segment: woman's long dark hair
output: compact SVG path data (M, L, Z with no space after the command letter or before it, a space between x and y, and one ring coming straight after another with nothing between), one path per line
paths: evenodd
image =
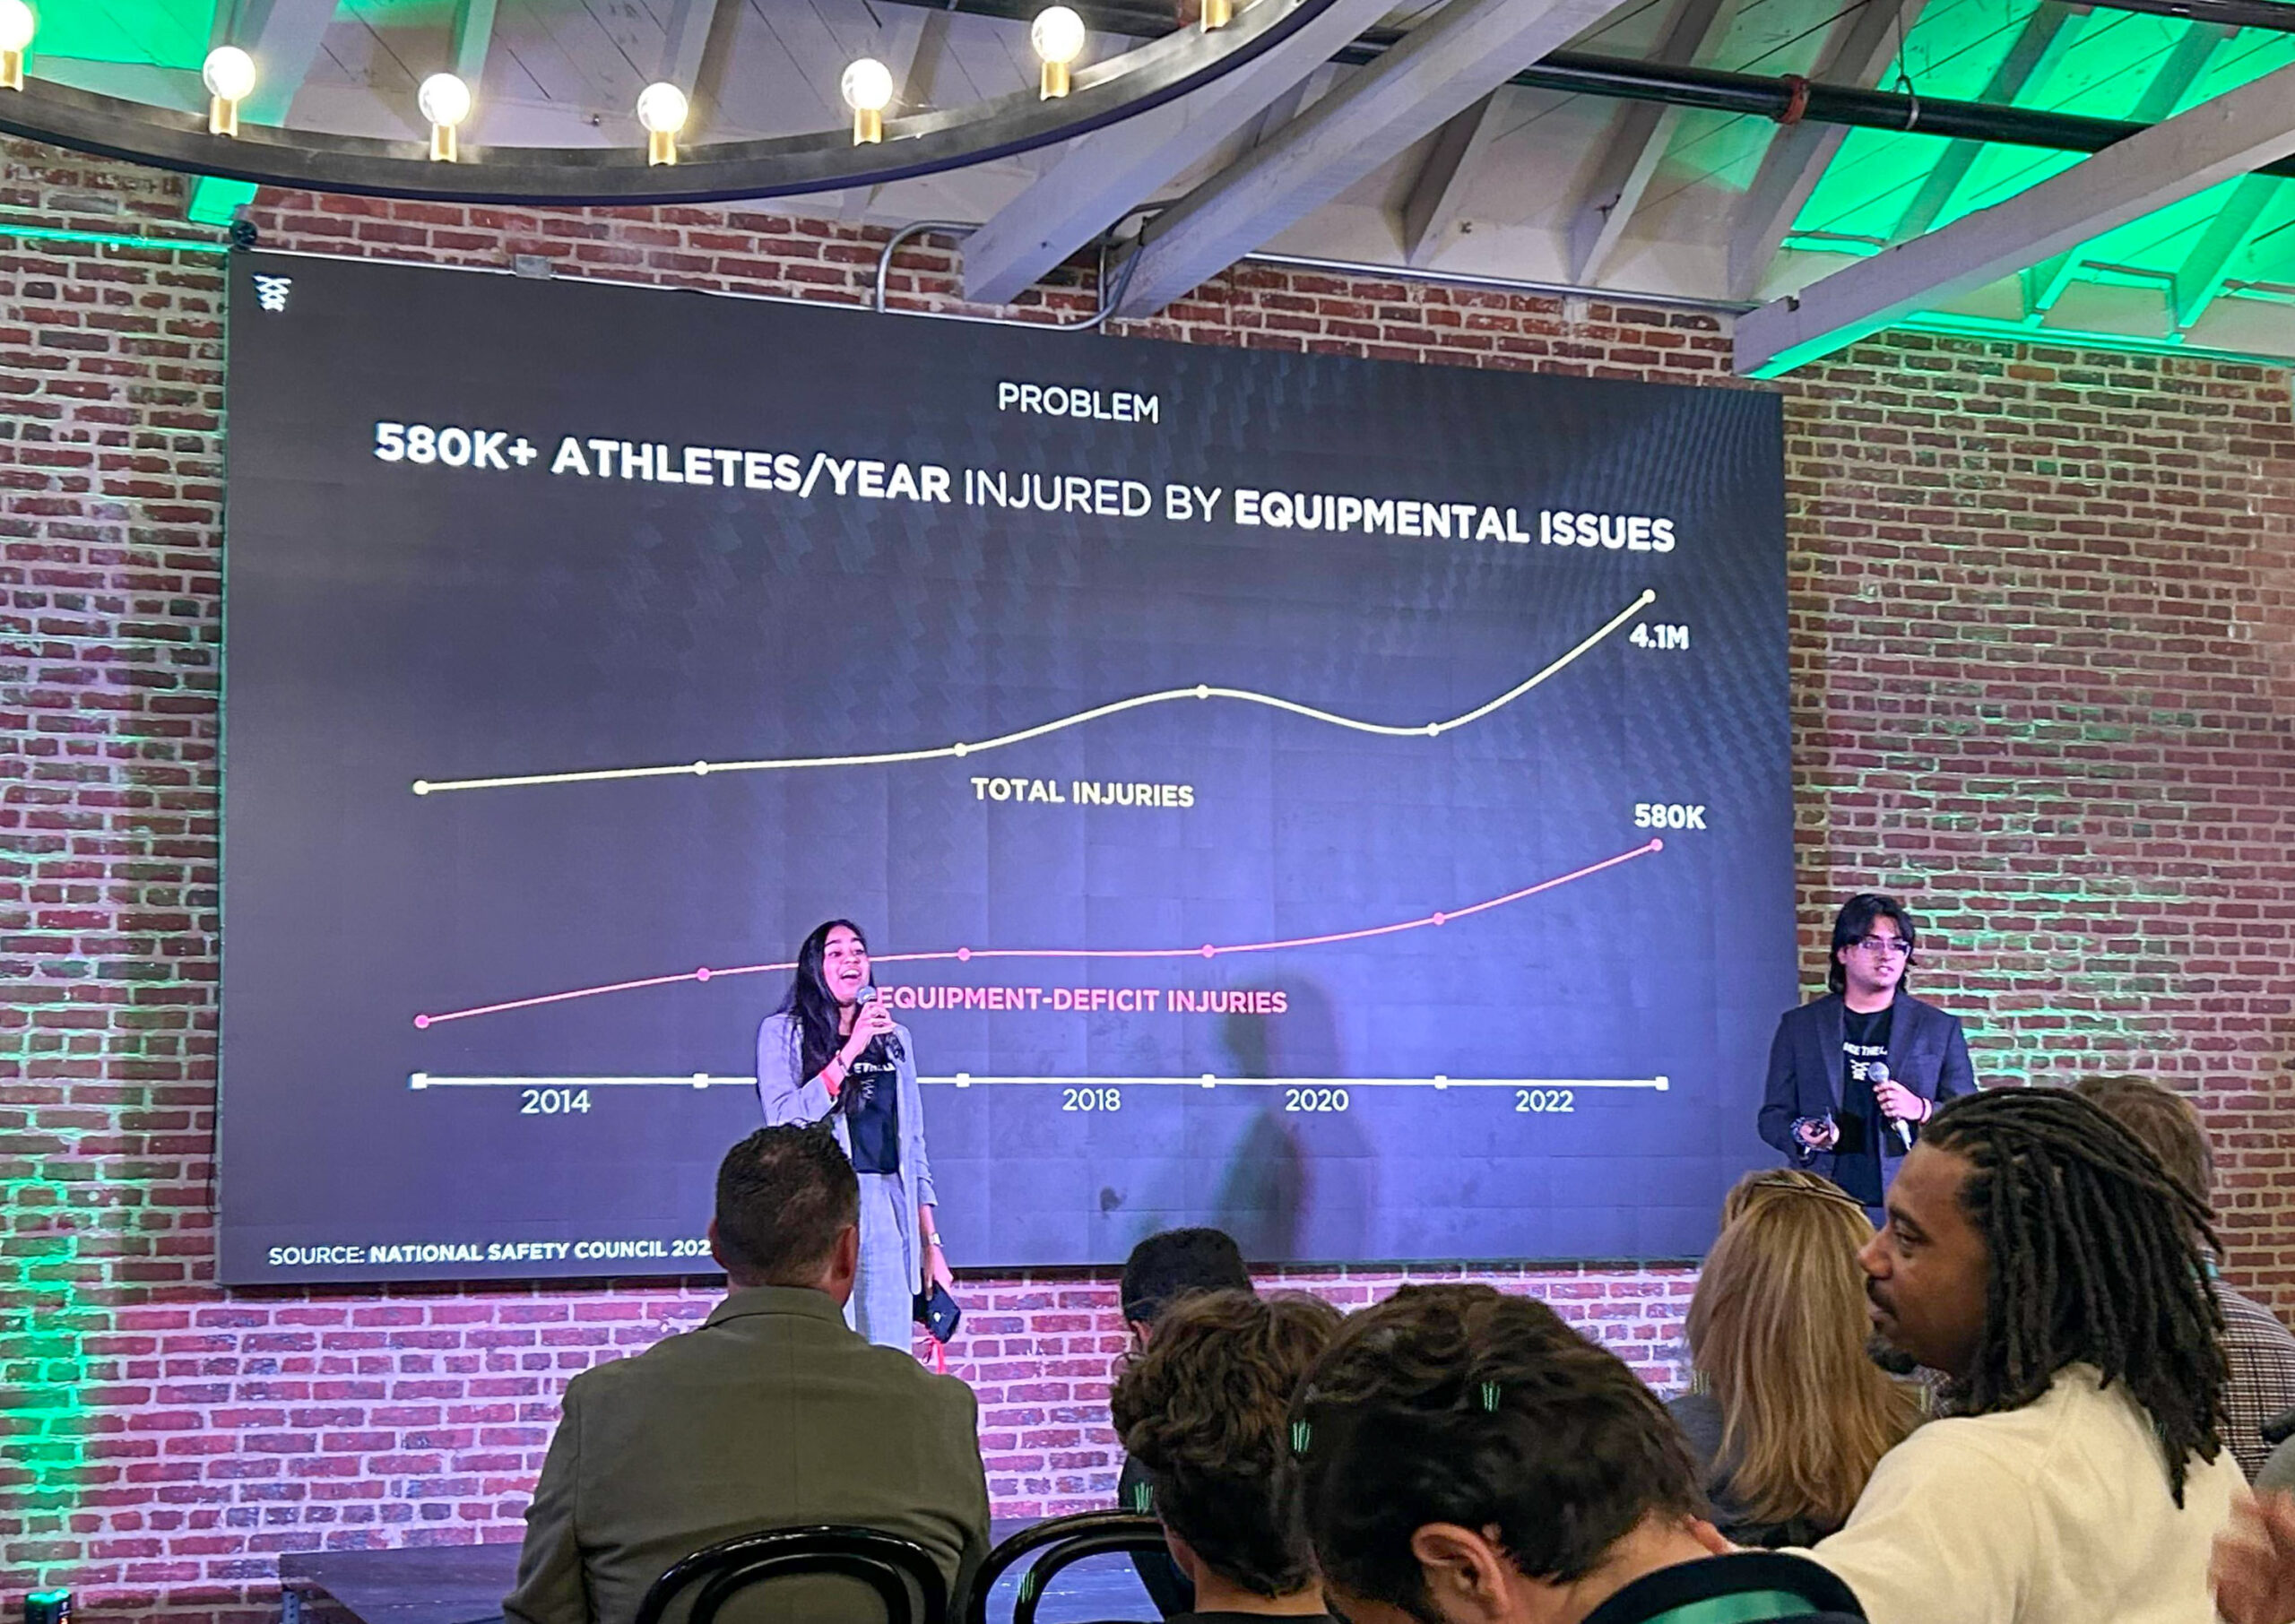
M779 1013L794 1016L799 1029L801 1059L800 1084L818 1075L832 1060L843 1042L837 1002L826 986L823 969L827 936L840 927L852 932L866 951L868 941L859 927L847 920L833 919L819 925L805 938L799 950L792 984Z

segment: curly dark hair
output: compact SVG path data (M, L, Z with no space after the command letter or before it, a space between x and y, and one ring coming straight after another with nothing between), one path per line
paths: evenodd
M2151 1420L2162 1443L2172 1495L2180 1507L2189 1459L2213 1462L2222 1447L2226 1372L2221 1309L2209 1285L2203 1248L2218 1244L2204 1200L2166 1170L2134 1134L2097 1106L2063 1088L1996 1089L1952 1100L1922 1128L1922 1144L1964 1158L1970 1166L1960 1203L1985 1240L1989 1260L1984 1326L1971 1369L1953 1396L1959 1413L1983 1414L2018 1409L2040 1398L2059 1369L2076 1361L2094 1365L2107 1386L2119 1381Z
M1269 1599L1299 1593L1313 1582L1317 1572L1300 1516L1287 1423L1292 1394L1340 1326L1339 1311L1314 1297L1290 1292L1264 1297L1230 1290L1191 1294L1165 1312L1151 1344L1127 1362L1111 1393L1111 1412L1124 1449L1147 1470L1157 1516L1208 1568L1231 1583Z
M1477 1285L1406 1286L1386 1301L1351 1317L1294 1402L1306 1519L1326 1578L1343 1591L1426 1618L1431 1606L1411 1538L1430 1523L1498 1531L1497 1541L1526 1577L1567 1583L1596 1568L1614 1544L1650 1515L1707 1516L1696 1470L1679 1430L1650 1390L1615 1356L1578 1334L1543 1302Z

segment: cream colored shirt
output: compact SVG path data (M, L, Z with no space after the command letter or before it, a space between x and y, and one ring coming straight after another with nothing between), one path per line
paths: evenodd
M2161 1448L2147 1417L2120 1386L2101 1389L2094 1368L2080 1364L2065 1369L2040 1401L2014 1412L1939 1420L1923 1426L1882 1459L1845 1527L1809 1552L1854 1589L1873 1624L2212 1624L2216 1618L2206 1575L2211 1546L2244 1479L2227 1447L2213 1463L2189 1462L2181 1509L2172 1500Z

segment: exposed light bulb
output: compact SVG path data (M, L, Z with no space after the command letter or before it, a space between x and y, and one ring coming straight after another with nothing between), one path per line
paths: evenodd
M1081 53L1086 42L1086 27L1080 16L1067 5L1054 4L1037 13L1032 23L1030 32L1031 44L1042 60L1041 98L1049 99L1067 96L1070 88L1070 65Z
M865 57L853 61L844 71L840 82L840 93L855 114L854 138L855 144L880 142L883 137L883 112L893 98L893 81L889 70L879 61Z
M203 65L202 80L211 94L210 134L235 138L238 132L238 104L253 89L256 76L255 65L248 53L236 46L225 45L211 49Z
M0 88L22 91L23 87L23 59L36 29L36 18L25 0L0 0Z
M438 161L455 161L457 157L456 128L468 118L473 102L470 88L461 78L451 73L437 73L423 80L418 91L418 109L431 126L430 158Z
M683 91L672 82L658 82L647 86L638 96L636 110L638 121L648 134L648 164L674 164L678 159L676 139L688 120L689 102Z

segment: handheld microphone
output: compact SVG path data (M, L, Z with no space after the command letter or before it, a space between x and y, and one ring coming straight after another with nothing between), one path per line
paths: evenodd
M878 1041L888 1058L897 1066L905 1058L904 1047L896 1035L888 1033ZM864 1006L878 1000L880 992L872 984L861 989L855 1000L857 1006Z
M1890 1126L1903 1153L1909 1154L1913 1144L1910 1125L1903 1119L1891 1118ZM1876 1060L1866 1064L1866 1077L1877 1090L1877 1086L1891 1080L1889 1070L1885 1061Z

